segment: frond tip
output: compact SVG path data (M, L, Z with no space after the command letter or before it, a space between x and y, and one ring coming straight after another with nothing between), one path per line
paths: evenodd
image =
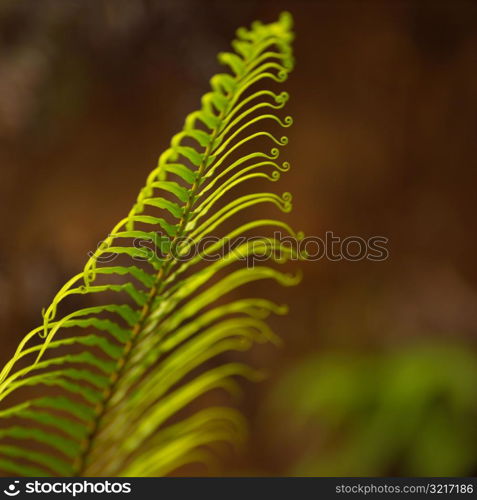
M246 213L255 213L266 203L285 213L291 211L291 195L251 190L241 195L234 194L258 180L275 182L291 165L278 162L279 151L289 140L273 130L289 127L293 119L276 115L288 102L287 92L275 93L273 88L284 81L293 66L291 16L286 12L274 24L253 23L251 29L240 28L232 45L234 51L219 54L219 61L231 70L214 76L210 81L212 90L202 98L202 107L186 117L183 130L174 136L168 149L162 154L127 217L123 218L91 255L83 270L62 287L42 314L44 323L27 334L0 374L0 420L0 469L7 473L21 475L149 476L164 475L190 462L209 462L212 442L241 441L244 431L243 419L234 409L215 407L193 411L190 404L213 389L237 392L237 376L255 380L260 375L247 365L233 361L226 353L246 350L255 342L280 342L265 320L271 314L284 314L287 308L262 298L223 299L242 286L267 278L285 286L295 285L300 279L268 265L264 260L280 264L297 256L296 252L275 237L258 236L240 241L244 236L273 229L298 240L302 235L280 220L252 217L243 222ZM80 295L82 307L73 310L67 299ZM41 396L21 399L21 391L27 387L30 395L45 390ZM207 248L201 244L213 235L215 239ZM238 213L243 221L238 226L232 222ZM228 244L235 239L242 242L234 248ZM256 257L261 265L247 265ZM260 88L267 82L271 88Z

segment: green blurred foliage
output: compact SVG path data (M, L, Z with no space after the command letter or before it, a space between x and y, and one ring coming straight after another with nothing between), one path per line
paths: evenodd
M394 475L429 476L471 475L477 466L477 435L474 423L477 412L477 356L464 346L427 344L422 343L384 353L356 353L330 352L313 356L297 365L285 374L272 391L263 408L262 421L267 443L272 448L278 446L291 451L287 465L290 476L367 476Z

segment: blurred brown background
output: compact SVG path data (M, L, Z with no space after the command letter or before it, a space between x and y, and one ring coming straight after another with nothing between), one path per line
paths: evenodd
M285 8L295 17L297 67L285 87L292 96L287 110L295 120L286 154L293 168L279 183L294 194L294 210L289 220L310 235L388 236L390 257L386 262L318 262L302 265L306 277L300 287L280 294L292 306L289 316L276 324L287 345L279 351L270 346L252 353L252 363L266 367L271 377L265 383L247 386L240 406L252 424L248 450L225 465L222 474L477 474L476 377L477 277L475 219L477 104L477 8L475 2L374 2L252 1L238 2L134 0L40 0L24 1L2 0L0 7L0 188L2 236L0 251L0 319L3 329L1 362L9 357L21 336L39 323L41 310L67 278L79 271L88 253L130 207L142 183L188 112L196 109L212 75L220 70L215 53L227 49L237 27L258 19L271 22Z

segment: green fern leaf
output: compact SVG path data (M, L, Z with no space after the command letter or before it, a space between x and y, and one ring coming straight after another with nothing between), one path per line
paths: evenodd
M279 150L288 140L267 129L292 125L291 117L279 118L276 112L285 106L288 96L256 85L270 82L272 87L284 81L292 68L291 16L285 12L276 23L264 25L256 21L249 30L241 27L233 44L234 53L221 53L218 59L232 70L211 78L212 91L203 96L201 109L188 115L183 130L175 136L148 178L128 216L121 220L89 259L83 270L63 286L43 313L43 324L26 335L0 374L0 470L14 475L154 476L167 474L190 462L209 462L212 442L240 442L245 431L242 417L229 407L212 407L193 412L189 405L209 391L220 388L233 392L237 390L236 377L256 380L260 375L245 364L223 360L222 353L247 350L254 342L279 341L264 319L270 314L284 314L287 308L262 298L223 300L241 286L265 279L290 287L300 279L268 265L240 266L242 260L267 253L279 264L295 254L276 238L258 237L241 243L237 248L227 249L227 242L256 231L275 229L297 238L302 237L280 220L254 218L237 227L232 224L234 215L251 207L257 214L262 204L272 204L284 213L291 210L291 195L262 192L234 195L234 188L253 179L277 180L290 166L277 161ZM217 231L222 233L213 243L191 255L191 250ZM71 297L82 306L71 311ZM210 261L213 252L220 252L223 257Z

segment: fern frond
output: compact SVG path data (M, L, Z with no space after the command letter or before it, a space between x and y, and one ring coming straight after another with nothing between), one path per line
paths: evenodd
M232 52L221 53L218 59L232 70L212 77L211 91L202 98L202 108L187 117L183 130L172 138L170 147L160 156L157 168L152 171L129 214L118 223L90 257L83 270L64 285L43 312L43 323L26 335L0 374L0 421L0 469L9 474L42 476L51 475L153 476L166 474L191 461L208 462L210 443L243 439L243 418L232 409L214 407L190 413L183 411L202 395L218 387L236 393L238 376L254 380L260 375L244 363L211 361L226 352L247 350L254 342L279 341L265 321L270 314L284 314L287 308L262 298L236 299L224 303L223 298L240 287L266 278L288 287L297 283L300 278L267 265L239 267L239 261L266 253L279 264L297 255L278 239L261 236L229 250L227 242L255 231L277 230L296 238L302 237L283 221L255 217L235 228L232 223L233 216L251 207L256 215L263 204L271 204L284 213L291 210L291 195L262 192L234 195L234 191L257 179L275 182L290 164L278 162L279 150L288 140L272 131L292 125L292 117L281 118L275 113L286 105L288 93L256 88L261 83L281 84L293 67L291 16L285 12L277 22L267 25L255 22L250 29L239 28ZM184 258L202 241L219 230L224 234L189 258ZM68 312L68 299L76 298L82 307ZM212 252L221 252L222 258L209 262Z

